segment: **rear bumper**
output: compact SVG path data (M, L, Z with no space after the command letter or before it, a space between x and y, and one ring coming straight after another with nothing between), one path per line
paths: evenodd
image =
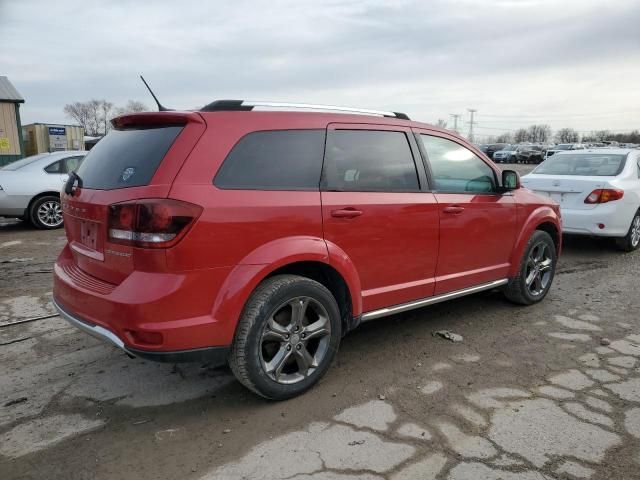
M139 349L127 346L119 336L113 332L99 325L93 324L69 312L57 302L54 297L53 303L60 316L75 327L105 342L110 343L119 348L129 355L155 361L176 363L185 362L206 362L216 366L226 363L230 348L228 347L209 347L178 351L152 351Z
M110 284L90 275L79 269L74 258L75 253L66 245L54 266L53 283L53 296L58 308L74 319L74 325L90 334L104 339L133 355L158 360L178 356L201 360L207 350L223 349L231 345L238 318L236 312L217 314L215 304L223 285L233 267L225 267L174 273L149 272L135 270L119 284Z
M563 233L574 234L609 237L624 237L627 233L634 213L633 209L626 209L624 204L617 204L614 202L601 204L591 209L581 210L562 208L562 225ZM604 225L604 229L599 227L600 224Z

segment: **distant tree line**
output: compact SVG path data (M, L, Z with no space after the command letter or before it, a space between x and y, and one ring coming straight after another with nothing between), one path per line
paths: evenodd
M110 120L115 117L123 114L148 111L148 107L141 102L133 100L129 100L125 106L117 107L112 103L103 99L103 100L94 99L84 102L76 102L64 105L64 112L67 117L71 118L78 124L84 128L86 136L101 136L106 134L110 128Z
M508 132L495 136L487 137L487 143L520 143L524 142L539 143L548 143L552 141L559 143L597 142L610 141L616 141L620 143L629 143L640 144L640 131L636 129L628 133L613 133L608 130L598 130L581 136L579 132L571 128L562 128L558 130L553 134L551 127L545 124L541 124L519 129L514 132Z

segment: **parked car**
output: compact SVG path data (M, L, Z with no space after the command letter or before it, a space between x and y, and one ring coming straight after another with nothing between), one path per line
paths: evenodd
M523 163L527 164L534 163L541 163L543 160L543 147L536 145L532 145L528 146L525 146L517 151L515 158L516 163Z
M263 107L287 107L290 111L252 111L253 104L240 101L216 101L196 112L165 112L132 114L113 119L113 129L94 147L64 188L63 207L68 242L55 263L53 297L59 313L78 328L112 343L134 356L161 361L206 360L212 364L228 361L239 382L267 399L290 398L310 388L329 368L343 336L360 323L485 290L501 288L510 300L524 305L541 301L550 289L561 244L560 208L554 201L521 188L516 171L502 171L466 140L446 130L411 121L403 114L355 110L351 113L299 112L293 104L259 104ZM351 111L342 107L313 106L318 109Z
M503 143L493 143L495 144L490 144L486 146L486 149L482 151L491 159L493 159L493 157L496 152L501 150L505 148L510 145Z
M24 158L0 168L0 217L18 218L31 222L35 227L43 229L52 229L61 227L63 223L63 218L60 200L60 191L68 179L68 173L78 168L86 154L86 151L61 151L52 153L45 153Z
M545 159L559 152L565 151L582 150L586 149L585 145L577 143L568 143L566 144L558 144L554 146L547 149L545 155Z
M517 156L519 152L523 151L529 147L528 145L509 145L500 150L496 151L493 156L494 162L499 163L516 163Z
M626 251L636 250L640 243L640 151L629 149L600 148L599 149L560 152L548 159L530 174L523 177L523 185L539 194L549 196L560 204L562 213L563 229L565 233L611 237L615 238L619 247Z

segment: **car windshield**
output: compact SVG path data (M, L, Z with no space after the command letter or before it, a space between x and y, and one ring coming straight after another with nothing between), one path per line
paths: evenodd
M510 146L512 145L508 146L507 146L502 149L505 151L515 151L517 147L515 146Z
M1 168L0 170L10 171L14 171L24 167L50 154L47 153L43 154L40 154L28 157L11 163Z
M560 144L553 147L553 149L558 150L570 150L572 146L571 144Z
M535 169L532 173L536 174L553 175L596 176L616 176L623 170L625 163L626 155L614 154L558 154L547 159Z

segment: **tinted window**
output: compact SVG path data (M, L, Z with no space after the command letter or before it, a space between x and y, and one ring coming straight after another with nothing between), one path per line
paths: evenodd
M352 191L419 191L419 183L415 164L406 134L402 132L358 130L333 130L328 133L325 158L324 185L327 190Z
M619 174L624 167L626 155L612 154L585 154L587 153L566 154L562 153L550 157L537 167L532 173L538 174L559 175L592 176L615 176Z
M49 165L44 169L47 173L54 174L60 174L65 173L64 164L64 160L60 160L53 163Z
M325 130L284 130L256 132L246 135L235 145L225 160L215 178L214 183L217 187L225 189L291 190L318 190L324 149Z
M421 134L420 136L430 164L434 182L435 190L446 192L491 192L495 190L496 183L494 170L471 151L459 144L443 138Z
M168 127L124 130L112 130L101 140L97 143L87 155L77 171L82 181L84 188L108 190L146 185L150 182L164 156L182 129L182 126L170 126Z

